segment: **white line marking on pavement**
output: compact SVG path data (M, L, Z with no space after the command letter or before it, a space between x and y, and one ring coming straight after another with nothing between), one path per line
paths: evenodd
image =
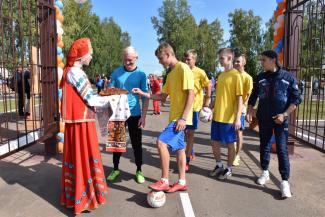
M180 193L180 196L184 212L185 217L195 217L194 213L190 200L188 193Z

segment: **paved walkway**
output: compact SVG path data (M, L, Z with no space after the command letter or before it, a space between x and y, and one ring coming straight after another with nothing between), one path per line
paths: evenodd
M208 171L212 169L215 164L209 143L209 124L200 123L200 129L196 132L195 147L197 158L193 163L187 177L189 187L188 194L194 214L198 217L204 216L215 217L233 216L262 217L268 216L273 217L298 217L325 216L325 154L298 143L295 147L295 154L291 158L291 180L294 197L290 199L282 200L279 192L280 177L277 167L277 157L273 154L270 168L271 180L266 187L260 187L254 183L256 176L260 174L258 138L256 133L249 130L245 131L245 145L242 155L241 165L235 168L233 177L229 180L219 181L213 178L207 177ZM14 154L0 161L0 217L7 217L21 216L28 217L50 217L73 216L72 211L61 206L59 202L61 164L60 160L61 156L49 157L43 155L44 147L40 145L35 145L29 148ZM143 133L143 143L144 163L143 170L147 178L146 182L140 186L134 180L135 167L132 149L128 149L121 159L120 168L123 172L120 178L117 182L109 184L110 188L107 204L92 212L79 215L81 216L106 216L117 217L121 216L140 217L154 216L159 217L173 216L178 217L184 216L190 208L183 204L179 193L168 194L165 206L157 209L150 208L146 201L146 195L149 191L147 185L156 181L160 177L159 158L155 144L155 138L167 123L168 107L162 107L163 111L161 116L154 116L148 115L146 128ZM112 154L102 152L105 173L108 175L112 168ZM173 183L177 179L177 169L174 155L170 167L170 179ZM226 160L226 149L222 148L222 158ZM101 143L104 143L104 139L100 137Z

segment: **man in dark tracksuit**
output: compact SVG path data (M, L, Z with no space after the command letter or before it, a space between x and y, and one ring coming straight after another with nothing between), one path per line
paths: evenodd
M282 179L281 186L282 197L292 197L288 181L290 173L290 167L287 148L288 130L288 115L301 103L300 92L296 80L292 74L282 69L278 61L278 57L276 52L272 50L262 52L262 60L261 60L264 71L258 75L254 85L252 93L248 103L249 113L247 116L247 121L251 122L253 108L258 98L259 100L258 104L257 117L259 125L260 147L260 159L263 172L257 181L258 184L263 185L269 180L269 175L268 168L270 160L271 143L270 140L274 132L275 135L277 154L278 157L279 169Z

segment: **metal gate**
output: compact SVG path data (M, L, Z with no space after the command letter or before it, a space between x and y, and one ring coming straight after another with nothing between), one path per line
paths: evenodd
M0 0L0 106L0 157L8 155L26 146L51 137L58 131L57 76L56 65L56 32L55 11L53 5L53 0Z
M284 66L290 71L296 74L302 96L302 102L291 119L290 123L291 129L290 134L297 138L306 142L323 151L325 150L325 101L324 97L325 77L325 0L287 0L287 9L285 15L285 47Z

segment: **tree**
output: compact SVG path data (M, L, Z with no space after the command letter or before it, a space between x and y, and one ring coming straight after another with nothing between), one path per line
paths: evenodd
M90 0L81 5L69 0L64 0L64 4L65 4L63 13L65 20L63 27L65 33L63 39L65 45L64 52L67 53L69 48L74 40L83 37L87 37L91 40L94 52L93 55L93 59L90 65L84 69L91 79L97 74L109 75L115 68L121 64L122 60L122 51L125 47L130 45L130 37L128 33L122 31L118 24L114 22L113 18L105 18L102 22L97 15L91 12L92 6Z
M102 64L105 67L101 70L104 70L109 74L117 67L121 64L122 60L122 56L123 50L126 47L130 45L130 37L128 33L124 32L122 32L121 28L114 22L113 18L105 18L101 24L102 34L104 37L102 38L100 46L101 46L100 53L100 55L104 57Z
M177 58L182 60L183 55L186 50L194 48L195 46L197 27L195 20L193 16L190 12L190 8L186 0L163 0L163 6L158 9L159 19L155 16L151 18L152 23L154 27L157 32L158 42L168 42L174 49Z
M269 50L273 48L273 36L275 31L274 26L276 22L275 18L273 15L265 25L266 26L266 30L263 35L263 41L264 45L263 46L263 50Z
M261 23L261 17L255 16L252 10L246 11L240 9L236 9L233 13L229 13L229 19L228 19L230 26L230 37L229 41L231 47L237 50L246 54L247 58L246 69L248 73L255 77L260 70L260 67L258 63L259 59L259 55L263 48L262 44Z
M217 50L219 50L222 43L223 31L220 24L219 20L217 19L210 24L209 25L207 19L203 19L198 26L198 29L195 48L197 49L198 54L198 58L197 65L207 71L211 71L214 72L216 68L217 58Z
M37 1L4 1L0 3L0 15L1 13L0 22L0 32L2 33L3 37L0 38L0 50L1 67L5 67L12 72L23 62L25 66L30 62L29 56L31 47L37 45L37 24L36 20L37 10Z
M214 72L216 68L216 64L217 52L222 44L223 30L218 19L215 19L210 25L206 19L200 21L199 25L197 25L195 19L190 11L190 7L186 0L164 0L162 6L158 10L159 18L155 16L151 18L154 27L157 32L158 42L168 42L174 48L177 59L183 59L184 52L190 49L196 49L198 53L198 60L197 65L206 70Z

